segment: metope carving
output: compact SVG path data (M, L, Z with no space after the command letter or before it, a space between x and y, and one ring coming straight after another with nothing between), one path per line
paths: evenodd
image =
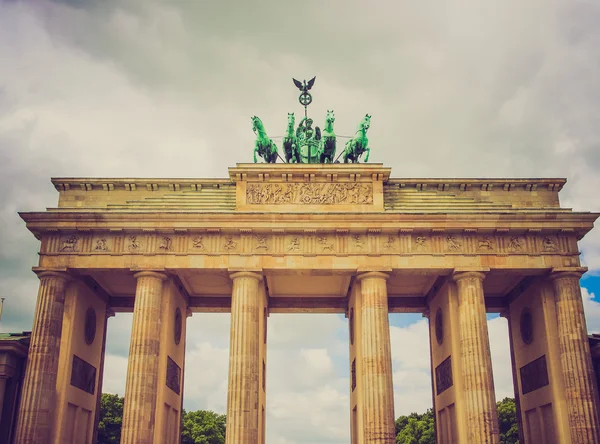
M436 380L436 391L437 395L439 395L446 390L453 386L453 380L451 360L451 355L435 368Z
M359 251L362 251L364 247L364 242L362 239L360 235L354 235L352 236L354 248Z
M423 236L417 236L415 240L416 245L417 249L422 250L426 250L427 248L427 238Z
M76 252L79 238L75 235L72 235L63 241L63 244L60 249L61 252Z
M290 239L290 241L287 246L287 250L288 252L295 251L300 251L301 249L300 242L300 238L296 236Z
M206 248L205 247L203 243L203 236L199 235L192 239L192 245L194 249L202 251Z
M131 236L129 236L127 249L130 251L141 251L142 247L142 243L135 234Z
M256 244L255 249L258 250L262 250L267 251L268 249L267 240L267 236L265 235L257 235L256 238Z
M512 252L521 252L522 250L522 242L521 238L517 237L513 237L510 239L509 246L509 250Z
M247 204L289 204L322 205L344 204L367 205L373 204L373 191L372 184L352 183L270 183L266 184L249 184L247 190Z
M101 239L97 239L96 242L94 249L96 251L108 251L109 249L107 244L107 240L104 238L99 238Z
M161 239L159 246L159 249L165 251L171 251L172 249L172 240L171 238L167 236L163 236Z
M450 235L446 238L447 242L448 250L453 251L459 251L463 248L461 244L456 237L457 236Z
M396 250L397 249L396 240L397 240L395 236L391 236L391 235L387 237L387 241L385 242L383 246L385 250L392 251Z
M549 385L549 381L547 368L547 364L545 355L542 356L520 368L521 388L522 394L524 395L539 389L545 386Z
M94 395L95 390L96 368L84 360L73 354L71 378L70 384L75 387L89 394Z
M166 382L166 386L174 392L179 395L180 393L180 386L181 370L178 365L171 357L167 356Z
M328 241L328 237L326 236L319 236L318 241L318 242L321 247L321 251L324 252L328 251L329 252L333 252L334 250L334 245Z
M490 237L486 237L478 240L478 249L488 251L493 251L494 249L493 242Z
M229 236L228 236L223 247L224 250L227 251L233 251L237 249L237 242L234 241L233 237Z
M543 241L543 248L544 252L556 252L558 248L557 247L555 240L550 237L545 237Z

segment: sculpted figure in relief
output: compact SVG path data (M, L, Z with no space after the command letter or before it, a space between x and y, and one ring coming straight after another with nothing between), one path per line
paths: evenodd
M137 236L134 235L129 237L129 241L128 248L129 250L133 251L141 249L141 242L137 240Z
M258 235L256 236L257 244L256 249L259 250L261 249L268 250L267 239L268 238L264 235Z
M418 236L417 238L416 236L415 242L417 246L417 248L424 249L426 249L426 237L422 236Z
M101 239L96 240L96 244L94 250L99 251L107 251L108 249L107 242L105 238L101 238Z
M204 250L203 237L202 235L199 235L192 240L193 246L195 248L200 250Z
M384 245L384 248L389 250L393 250L396 249L396 237L389 235L387 241Z
M227 251L231 251L236 249L237 247L237 243L233 240L234 239L230 236L226 238L226 242L223 248Z
M287 251L299 251L300 249L300 239L297 237L293 237L287 247Z
M458 251L461 249L461 245L458 241L455 236L449 235L451 236L447 236L447 241L448 249L452 251Z
M163 236L161 240L161 242L159 246L159 249L166 251L171 251L171 249L172 241L170 237L164 236Z
M522 250L521 239L518 237L512 237L509 243L509 249L513 252L519 252Z
M493 250L492 240L488 237L486 237L484 238L479 240L478 243L478 248L480 249L484 249L489 251Z
M73 235L66 239L63 243L63 245L60 250L62 252L75 252L76 250L78 240L78 236Z
M305 204L320 205L343 204L373 204L373 193L371 184L348 183L268 183L266 184L249 184L246 195L248 204Z
M545 237L543 243L543 247L545 252L553 252L557 250L557 247L555 242L554 239L553 239L549 237Z
M363 247L364 247L364 243L360 236L361 235L353 235L353 239L354 245L355 248L362 251Z
M323 252L328 251L333 252L333 244L328 242L328 240L327 236L319 236L318 241L319 244L321 245L322 249Z

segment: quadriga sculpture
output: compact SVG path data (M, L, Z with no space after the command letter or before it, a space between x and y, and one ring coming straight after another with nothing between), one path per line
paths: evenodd
M368 139L366 135L368 128L369 130L371 115L366 114L359 124L354 137L346 143L343 155L344 163L357 163L361 155L366 152L366 154L364 162L368 162L370 152L370 148L368 145Z
M294 113L288 113L287 123L286 134L283 139L283 147L286 163L300 163L300 151L296 134L295 127L295 118Z
M336 136L333 128L335 120L334 111L332 110L327 110L325 125L322 132L322 136L319 147L319 163L333 163L336 150Z
M260 118L254 115L251 119L253 126L253 130L257 137L256 137L254 153L254 163L257 163L257 154L263 158L268 163L275 163L278 156L278 150L275 144L267 135L263 124Z

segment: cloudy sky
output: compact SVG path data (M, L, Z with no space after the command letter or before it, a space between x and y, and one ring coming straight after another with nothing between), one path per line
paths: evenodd
M202 1L0 1L0 295L7 298L0 331L30 331L38 283L30 268L36 263L38 244L16 213L56 206L57 194L50 182L52 176L167 177L226 177L228 166L252 160L253 135L249 118L259 114L272 137L284 132L287 112L302 113L291 78L316 78L312 116L321 123L327 109L335 109L337 134L351 134L362 115L371 113L371 160L393 168L393 177L566 177L569 182L561 193L561 205L583 211L600 211L600 5L596 0L412 1ZM349 443L347 321L339 315L278 315L270 317L268 357L268 440L269 444ZM194 315L189 321L185 408L206 408L225 413L229 315ZM426 320L416 315L391 315L396 415L424 411L431 403ZM123 314L111 319L104 384L106 390L123 395L131 316ZM582 240L583 261L591 269L583 283L589 330L600 332L600 260L600 229ZM497 398L512 395L506 323L501 317L489 320Z

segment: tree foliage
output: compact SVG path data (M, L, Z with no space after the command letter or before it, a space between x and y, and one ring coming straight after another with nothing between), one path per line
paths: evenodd
M503 400L497 403L497 407L499 419L500 440L501 444L519 444L519 434L515 400L512 398L504 398Z
M220 415L214 412L202 410L190 412L183 410L182 421L182 444L225 444L226 415ZM98 429L98 444L120 444L124 398L118 395L108 394L101 394L100 415Z
M424 414L411 413L410 415L397 418L395 422L396 432L396 444L435 444L434 415L432 409L428 409ZM517 420L515 400L511 398L506 398L496 404L499 418L500 444L519 444L518 422Z
M100 407L100 415L98 429L98 444L120 444L121 435L123 408L123 402L124 398L117 395L103 393L101 396Z
M183 410L182 437L182 444L225 444L226 420L226 416L218 414L212 411L200 410L199 411L187 412Z
M432 409L428 409L424 414L411 413L409 416L401 416L395 421L396 429L396 444L435 444L434 417Z

